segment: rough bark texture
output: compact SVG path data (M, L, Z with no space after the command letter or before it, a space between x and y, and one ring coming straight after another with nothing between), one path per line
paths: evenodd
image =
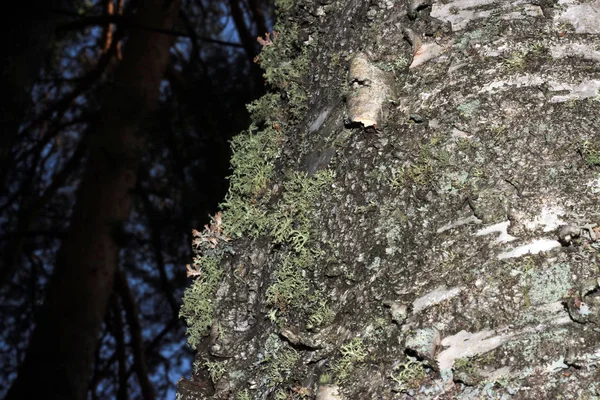
M266 43L260 59L272 84L280 77L268 66L269 56L287 43L284 35L296 30L299 44L287 64L307 55L309 68L300 80L276 84L284 104L281 109L265 111L275 105L266 98L252 106L254 122L264 124L233 143L235 151L251 160L253 144L274 128L278 153L263 145L266 160L272 160L273 169L253 161L249 170L234 156L232 188L223 213L223 230L234 240L221 239L217 222L198 235L197 248L205 249L194 263L201 280L213 275L210 259L220 248L220 283L215 286L213 324L202 341L190 329L191 344L198 345L199 361L192 379L180 382L181 398L290 399L402 399L597 398L600 394L599 286L600 100L600 1L566 0L535 2L481 0L393 1L333 1L323 2L304 1L283 13L280 31L273 44ZM348 106L374 108L377 130L344 125L345 115L360 115ZM361 50L368 76L385 78L347 80L349 61ZM372 86L389 85L391 95L381 104L355 101ZM296 103L289 87L299 82L308 105L296 120L286 114ZM195 328L190 302L203 298L195 283L187 294L182 313ZM265 171L266 183L241 184Z
M145 140L144 123L150 112L156 107L162 78L168 62L172 37L147 31L138 30L131 33L111 91L107 96L99 117L89 134L91 143L87 169L79 188L69 233L62 244L43 308L39 316L24 363L20 369L18 377L8 394L7 399L85 399L88 387L91 367L113 283L120 247L118 240L130 211L136 179L136 172L144 147ZM178 13L179 1L145 0L139 3L138 21L147 26L169 29Z

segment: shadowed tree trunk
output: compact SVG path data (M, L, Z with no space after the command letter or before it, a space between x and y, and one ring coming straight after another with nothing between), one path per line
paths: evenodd
M2 67L0 74L0 86L2 90L0 97L0 160L0 184L4 185L5 174L9 163L9 152L17 137L19 128L31 103L31 92L33 85L39 74L48 48L53 39L53 34L57 26L64 18L58 13L52 12L52 9L68 10L71 2L67 0L29 0L12 2L10 8L5 8L3 12L3 26L5 31L0 37L0 46L3 58Z
M157 105L161 81L167 65L173 37L145 30L133 30L127 42L122 61L117 70L114 83L103 102L101 111L88 134L90 138L90 153L85 174L80 185L68 235L62 243L43 307L32 336L26 357L18 376L8 394L7 399L85 399L90 377L90 372L101 326L108 304L119 259L119 241L130 212L136 180L136 170L144 150L147 118ZM179 1L145 0L138 2L137 23L166 30L171 28L178 13Z
M181 313L188 324L189 343L199 352L193 378L179 382L182 399L352 399L598 398L598 325L600 321L600 282L597 275L600 256L600 25L600 1L571 0L514 2L500 0L366 1L358 0L309 1L280 1L278 32L261 40L260 64L273 91L250 106L253 127L234 139L229 193L222 211L204 231L194 231L195 261L187 268L191 280Z

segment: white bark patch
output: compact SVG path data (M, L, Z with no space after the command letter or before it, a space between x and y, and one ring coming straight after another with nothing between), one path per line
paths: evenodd
M330 111L329 109L325 109L325 110L321 112L315 120L311 123L309 128L309 132L312 133L318 130L323 124L329 115Z
M443 3L438 0L432 7L431 16L438 19L451 23L452 30L456 31L464 29L470 21L491 17L492 13L499 9L504 11L500 18L511 20L516 19L544 17L541 7L527 3L521 0L513 1L481 0L457 0ZM496 5L495 9L490 9L490 7L485 7L491 5Z
M581 33L596 34L600 33L600 0L585 3L581 3L581 0L559 0L558 4L564 9L564 12L558 13L555 17L555 23L570 23L575 29L575 33Z
M447 348L438 354L437 359L440 370L451 369L456 359L461 358L466 358L489 352L509 341L515 336L515 332L503 335L493 336L496 331L489 330L473 333L468 332L463 330L452 336L447 337L442 340L442 346Z
M441 343L442 347L448 347L437 355L437 361L441 371L450 371L456 359L472 357L489 352L513 340L522 338L530 334L546 331L552 327L568 324L572 322L569 316L564 314L564 308L560 302L554 302L556 303L546 304L531 311L539 316L544 315L544 317L538 324L531 326L527 326L519 330L515 330L508 333L495 335L498 331L503 332L507 332L509 328L502 328L496 331L488 330L472 333L463 330L454 335L444 338Z
M524 87L537 86L542 84L546 81L541 77L536 75L526 74L512 77L508 79L504 80L493 81L484 85L479 91L479 93L493 93L493 92L506 90L512 87L516 87L519 88Z
M551 90L567 90L571 93L564 95L559 95L553 96L550 100L550 102L563 102L568 101L572 99L579 100L577 99L594 98L599 95L600 87L600 80L588 80L576 85L565 83L558 83L551 86Z
M600 62L600 51L596 50L593 46L579 43L572 43L568 44L556 45L550 48L550 51L552 58L557 59L571 57L581 58L585 60Z
M476 19L485 18L489 17L491 14L491 10L475 10L476 7L492 4L496 1L494 0L457 0L443 4L438 0L432 7L431 16L438 19L451 23L453 31L464 29L469 22Z
M498 243L506 243L514 240L518 238L508 234L507 229L510 225L510 221L505 221L503 222L489 226L480 230L475 233L475 236L482 236L494 233L499 233L499 234L495 241Z
M460 287L448 289L444 287L438 287L431 292L413 301L413 312L417 313L433 305L438 304L444 301L452 298L458 295L462 290Z
M451 134L451 135L453 138L462 139L470 139L474 136L472 135L470 135L466 132L460 130L456 128L453 128Z
M540 6L529 4L525 4L520 7L518 11L514 11L503 15L501 18L505 20L511 20L522 19L530 17L539 18L543 18L544 16L542 9Z
M552 103L566 102L572 99L577 100L588 98L594 98L598 96L600 92L600 80L587 80L577 84L567 83L548 80L536 75L525 74L523 75L512 77L508 79L495 81L485 84L479 91L479 93L492 93L507 90L513 87L520 88L522 87L537 86L547 83L550 94L555 91L567 91L570 93L552 96L548 101Z
M524 225L531 231L533 231L540 226L544 226L543 231L548 232L552 231L558 228L559 226L566 225L566 222L562 221L560 217L565 215L565 211L559 207L554 207L544 206L541 211L540 215L533 220L524 222Z
M592 194L596 194L600 193L600 176L598 177L593 179L587 182L586 185L589 189Z
M472 223L475 224L481 224L482 221L478 218L474 216L470 216L470 217L460 219L453 222L450 222L440 228L438 228L436 232L439 234L452 229L458 227Z
M503 259L519 257L529 254L537 254L543 251L548 251L561 246L561 245L558 241L549 239L537 239L529 244L517 247L507 252L502 253L498 255L497 259Z

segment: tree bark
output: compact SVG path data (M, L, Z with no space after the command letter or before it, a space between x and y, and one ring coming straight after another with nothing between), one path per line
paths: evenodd
M133 30L130 36L110 94L106 97L99 117L89 132L91 141L88 165L80 186L69 232L62 244L48 289L45 302L31 339L27 354L18 376L6 399L85 399L92 363L102 322L105 315L119 258L118 236L123 230L129 215L136 181L136 171L146 142L144 125L149 114L155 109L173 38L155 31ZM139 3L137 19L140 24L166 30L171 28L178 13L179 1L145 0Z
M270 84L280 90L251 105L253 128L234 139L230 192L217 223L194 235L197 257L189 271L194 280L184 298L182 313L189 325L190 344L197 345L200 367L178 387L183 399L211 398L430 399L513 398L528 399L597 397L598 324L600 320L598 261L600 254L600 170L600 54L598 50L600 1L561 0L531 3L457 0L364 2L359 0L309 1L294 4L281 0L279 34L264 40L260 60ZM216 279L221 279L209 295L206 288ZM221 230L231 241L220 239Z

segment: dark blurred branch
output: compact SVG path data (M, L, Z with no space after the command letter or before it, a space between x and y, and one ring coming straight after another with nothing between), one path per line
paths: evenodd
M111 24L116 24L123 28L130 28L165 34L170 36L191 38L189 34L184 32L142 25L134 22L134 18L129 16L115 15L87 16L82 16L76 13L63 10L52 10L52 12L59 14L77 18L76 20L63 24L58 27L59 32L83 29L87 27L92 26ZM242 44L201 36L197 36L196 39L204 42L239 48L243 47Z
M261 0L248 0L248 4L249 8L252 13L257 29L259 36L261 36L269 31L266 22L263 11L261 7Z
M115 35L116 36L109 50L100 57L94 69L81 78L79 85L71 92L55 103L53 107L47 109L36 119L23 129L23 133L31 130L40 124L51 119L59 121L75 99L84 93L94 85L102 76L106 70L116 52L118 42L120 38L118 31ZM44 147L59 131L55 130L50 134L46 134L35 147Z
M52 239L62 239L66 236L66 231L59 231L55 229L47 230L30 230L25 233L26 238L42 237L46 237ZM10 240L13 235L13 232L8 233L0 234L0 240L6 240L6 241Z
M10 3L10 13L6 7L3 13L3 32L0 36L0 48L2 48L2 67L0 71L0 84L2 88L0 99L0 188L2 191L7 173L7 169L11 167L11 154L13 145L18 141L18 132L31 104L31 92L34 83L44 62L45 55L53 39L53 33L63 18L50 12L48 7L70 7L72 3L65 0L21 0Z
M166 324L164 328L156 335L152 341L150 341L146 348L146 353L149 354L153 352L160 345L162 340L166 334L173 330L175 326L182 323L178 315L174 315L170 320L168 324Z
M10 242L6 246L5 251L0 268L0 289L4 287L11 279L17 268L25 240L33 223L38 219L43 208L63 185L80 164L86 150L85 140L82 140L71 157L64 166L62 170L58 172L54 179L43 194L25 204L20 205L18 214L17 227L10 237Z
M100 353L101 347L107 334L106 329L104 329L103 334L96 349L94 359L92 376L90 380L90 384L88 389L88 393L91 393L92 400L100 400L97 389L103 377L101 372L100 365L101 360Z
M246 24L243 12L240 6L239 0L229 0L229 4L232 17L244 49L249 60L252 64L257 52L257 44L256 39L251 33Z
M141 389L144 400L153 400L155 397L154 388L148 377L148 373L140 321L135 299L125 275L122 270L118 269L115 276L115 289L121 299L123 307L125 311L126 320L130 330L131 336L131 344L133 349L134 367Z
M179 309L179 305L173 296L174 290L167 275L165 263L163 255L163 242L161 236L161 225L164 223L156 209L154 207L143 187L138 184L137 190L136 190L142 202L150 225L152 250L154 251L159 273L161 288L169 304L173 315L178 315ZM140 178L147 178L140 170Z
M192 67L192 65L201 64L205 72L207 68L203 65L203 61L200 57L200 48L199 39L194 26L189 17L182 9L179 16L189 35L191 42L192 48L190 52L190 58L184 69L188 69ZM168 71L174 68L171 62L168 67Z
M113 293L111 297L111 305L113 322L112 327L113 336L114 336L116 344L116 356L118 364L118 379L117 400L128 400L127 375L126 349L124 335L124 325L120 306L118 300L117 294Z

